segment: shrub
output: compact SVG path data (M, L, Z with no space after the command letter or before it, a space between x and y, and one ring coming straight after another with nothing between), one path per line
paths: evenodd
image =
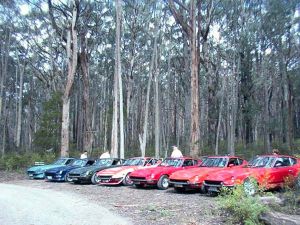
M259 215L268 210L268 208L262 204L259 200L257 196L247 196L244 191L241 185L233 189L234 190L224 189L222 190L220 196L218 197L218 201L220 208L227 211L232 215L233 223L241 223L247 225L252 225L261 224L259 220Z
M0 169L5 170L9 170L9 171L13 170L17 170L21 169L34 165L35 162L42 162L49 163L53 162L56 157L55 154L51 153L43 153L45 154L39 153L12 153L14 154L9 154L0 159Z

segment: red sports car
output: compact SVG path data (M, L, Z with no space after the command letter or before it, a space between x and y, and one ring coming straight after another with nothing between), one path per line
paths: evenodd
M205 158L199 167L195 168L188 169L175 172L170 176L170 184L174 185L174 189L179 192L184 191L188 189L202 189L203 182L208 175L213 172L223 170L227 168L232 170L232 167L239 167L243 166L247 164L247 162L241 158L232 156L211 156L206 158Z
M129 185L133 184L129 177L129 174L134 171L139 169L152 167L157 166L158 159L147 157L136 157L134 158L127 159L121 167L112 168L103 170L98 172L95 179L98 184L107 185L117 185L122 183L125 185Z
M299 178L300 168L300 160L295 157L291 156L281 155L264 155L262 156L257 156L252 160L250 161L248 165L242 168L237 168L229 170L220 171L216 173L212 173L205 179L204 184L205 189L211 193L219 192L221 187L233 187L237 185L242 184L246 193L249 195L255 194L257 188L262 188L265 190L277 188L282 187L287 179L294 184L296 178Z
M185 157L182 157L178 158L167 158L160 164L157 167L144 169L135 171L130 174L130 178L133 183L137 187L143 187L147 185L157 185L158 189L164 190L168 188L169 186L169 176L173 173L180 170L185 170L190 168L197 167L198 161L192 158Z

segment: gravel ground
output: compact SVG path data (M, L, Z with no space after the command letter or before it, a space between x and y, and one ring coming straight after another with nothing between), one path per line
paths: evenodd
M30 180L23 174L0 171L0 182L14 184L29 187L59 191L63 193L73 193L80 194L86 200L90 201L106 208L119 215L130 218L133 223L138 225L143 224L152 225L156 224L161 225L171 224L176 225L200 225L226 224L226 219L224 213L220 212L217 208L216 198L209 197L198 193L194 193L178 194L171 189L163 191L154 188L138 189L131 187L120 186L114 187L109 187L94 185L77 185L68 183L48 182L41 180Z

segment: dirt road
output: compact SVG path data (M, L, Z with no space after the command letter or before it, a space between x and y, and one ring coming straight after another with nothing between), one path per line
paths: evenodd
M51 225L55 224L68 225L124 225L130 224L129 220L112 213L107 209L95 203L88 201L78 194L68 193L68 194L56 191L8 184L0 184L0 224L11 225Z
M85 212L81 214L76 211L83 202L91 203L87 209L94 211L95 207L101 206L118 215L128 218L135 225L145 224L150 225L165 225L169 224L176 225L213 225L226 224L229 215L221 211L218 207L216 198L209 197L196 192L194 193L178 194L171 188L167 190L159 190L155 188L139 189L124 186L112 187L93 185L78 185L62 182L47 182L43 180L30 180L23 174L0 171L0 183L12 184L22 187L29 187L35 189L49 191L54 191L51 199L53 204L61 205L56 202L59 195L70 196L80 196L78 200L72 202L72 207L79 217L87 218ZM41 211L47 210L47 207L42 207L47 201L40 203ZM97 216L101 210L96 212L93 216ZM22 198L23 193L19 193L19 198ZM47 217L52 217L50 212ZM4 195L0 191L0 196ZM57 225L62 223L53 223ZM64 204L68 204L67 200ZM30 214L27 218L31 218Z

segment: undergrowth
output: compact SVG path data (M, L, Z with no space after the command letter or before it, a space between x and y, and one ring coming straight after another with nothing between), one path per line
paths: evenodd
M49 163L54 161L56 157L54 153L43 153L45 154L39 153L16 153L12 154L8 154L0 158L0 169L5 170L11 171L14 170L18 170L34 165L35 162L40 162Z
M246 195L244 191L243 186L240 185L231 190L224 188L221 192L218 198L218 202L221 209L224 210L232 215L232 223L239 223L247 225L254 225L263 224L259 220L259 216L268 210L268 209L265 205L261 203L257 196L250 196Z

